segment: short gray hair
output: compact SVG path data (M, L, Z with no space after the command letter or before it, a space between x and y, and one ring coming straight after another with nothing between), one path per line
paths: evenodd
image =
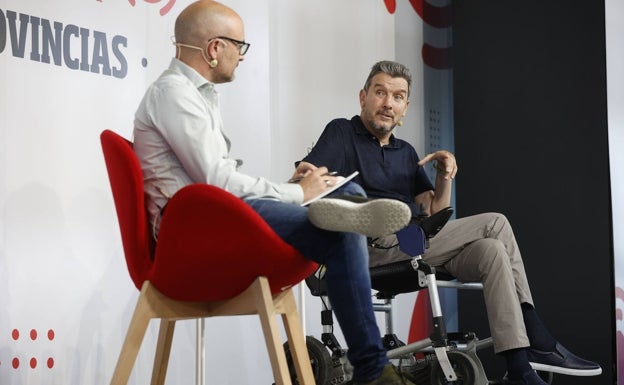
M384 73L394 78L400 77L406 80L408 85L408 96L409 98L411 83L411 73L407 67L397 62L391 61L379 61L373 65L364 86L364 90L367 91L371 84L372 78L379 73Z

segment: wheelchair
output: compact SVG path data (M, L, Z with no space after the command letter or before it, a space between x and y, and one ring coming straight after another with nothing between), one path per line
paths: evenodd
M374 311L384 313L385 332L382 338L390 361L399 368L405 377L417 385L423 384L440 385L446 384L467 385L493 385L501 382L488 380L485 371L477 354L478 350L492 346L492 337L481 340L472 332L447 332L438 292L438 288L448 288L470 290L483 290L481 283L460 283L452 276L438 271L424 262L422 258L431 238L439 232L453 214L453 209L449 207L428 217L415 218L412 224L396 233L400 250L412 258L369 268L375 299L373 303ZM321 265L316 272L305 280L312 295L320 298L322 305L321 315L322 333L320 340L310 336L306 336L306 343L314 375L317 385L332 385L349 384L352 378L352 367L348 361L346 352L333 333L333 315L324 278L325 267ZM393 299L399 294L417 291L428 288L432 318L432 334L427 338L407 344L398 338L393 329L394 319ZM552 372L538 372L548 384L552 384ZM288 344L284 343L289 367L291 360ZM291 369L293 384L297 383L294 365Z

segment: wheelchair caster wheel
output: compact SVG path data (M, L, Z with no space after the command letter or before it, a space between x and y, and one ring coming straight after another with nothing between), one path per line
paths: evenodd
M329 379L332 362L329 352L323 343L311 336L306 336L306 345L316 385L329 385L330 383ZM285 353L290 374L293 385L297 385L298 384L296 372L288 344L286 341L283 346L284 346Z
M448 384L459 385L472 385L476 384L477 368L473 358L464 353L457 351L451 351L447 353L451 365L457 377L457 380L452 382L447 380L443 371L439 363L436 361L432 363L431 372L431 385L444 385Z

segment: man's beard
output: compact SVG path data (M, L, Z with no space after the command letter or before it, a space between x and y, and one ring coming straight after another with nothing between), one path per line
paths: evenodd
M380 134L384 135L392 132L396 124L391 124L389 127L384 125L377 124L373 121L371 121L371 127L374 132Z

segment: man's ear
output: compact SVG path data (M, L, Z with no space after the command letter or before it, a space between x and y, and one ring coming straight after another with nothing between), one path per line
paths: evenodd
M364 108L363 107L365 102L366 95L366 92L363 88L361 91L360 89L359 95L360 107Z
M206 48L207 53L208 57L209 60L216 59L218 51L221 49L221 45L222 43L220 39L215 39L210 42Z

